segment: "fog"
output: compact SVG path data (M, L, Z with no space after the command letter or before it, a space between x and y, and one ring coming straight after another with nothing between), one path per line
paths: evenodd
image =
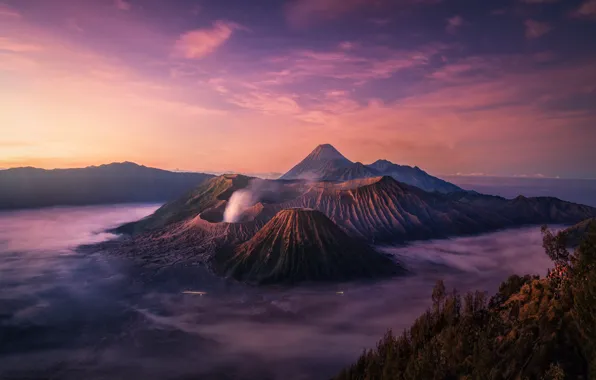
M383 251L401 261L412 272L409 276L376 282L318 286L254 288L214 277L202 267L141 268L109 255L75 253L74 248L80 244L99 241L113 237L101 231L123 222L135 220L156 210L157 204L107 207L60 208L31 211L0 213L0 356L0 378L25 379L40 377L59 379L115 379L135 377L149 379L326 379L356 359L363 349L373 347L389 327L399 331L408 326L429 305L432 288L438 278L444 279L448 288L457 287L459 291L482 289L492 293L509 274L544 273L551 263L542 251L539 227L510 230L479 236L417 243L399 247L381 247ZM184 293L186 291L205 292L204 295Z

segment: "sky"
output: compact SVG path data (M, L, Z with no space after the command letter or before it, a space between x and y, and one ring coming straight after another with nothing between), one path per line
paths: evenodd
M79 167L125 160L172 170L260 172L286 172L320 143L331 143L352 161L370 163L382 157L400 164L416 165L434 174L471 174L576 178L596 178L596 44L596 0L117 0L0 0L0 167L33 166L47 168Z

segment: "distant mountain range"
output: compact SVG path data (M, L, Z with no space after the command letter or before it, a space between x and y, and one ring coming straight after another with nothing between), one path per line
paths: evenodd
M302 179L309 180L342 181L363 178L369 178L383 176L390 176L403 183L417 187L430 192L435 191L445 193L461 191L462 189L451 183L430 175L419 168L395 164L386 160L379 160L367 166L359 162L354 163L345 157L330 144L323 144L318 146L303 160L286 173L279 179L290 180Z
M47 170L28 167L0 170L0 209L9 209L32 208L65 205L81 205L144 202L164 202L179 197L205 180L214 176L200 173L177 173L143 166L128 162L74 169L61 169Z

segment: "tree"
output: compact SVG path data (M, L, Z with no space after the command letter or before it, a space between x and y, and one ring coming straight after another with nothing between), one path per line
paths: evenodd
M442 307L443 301L445 298L446 293L446 289L443 280L438 280L433 290L432 295L433 307L435 311L435 313L438 313Z
M566 247L567 243L567 233L563 231L555 234L545 225L541 227L541 231L543 235L543 248L545 249L545 253L556 263L563 264L567 264L570 258L570 254Z
M456 291L447 295L443 281L437 281L432 293L432 306L422 315L398 338L389 333L380 341L375 350L366 351L354 366L342 372L337 379L413 380L422 379L442 380L459 379L480 379L503 380L508 379L553 380L576 379L581 380L596 379L596 231L588 236L572 256L566 251L563 234L555 234L543 228L545 253L558 265L565 266L567 273L560 282L533 276L512 276L501 284L497 293L487 303L486 293L479 291L467 293L461 300Z

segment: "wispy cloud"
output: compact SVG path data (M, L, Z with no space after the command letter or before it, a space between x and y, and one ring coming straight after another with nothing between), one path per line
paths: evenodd
M447 24L446 28L447 32L454 34L463 24L464 21L462 17L458 15L457 15L447 19Z
M534 39L539 38L550 32L552 28L549 24L545 22L541 22L529 19L524 22L525 28L525 35L527 39Z
M211 86L215 91L221 94L226 94L229 92L228 88L224 85L225 83L225 79L221 78L210 78L207 82L207 84Z
M442 2L442 0L293 0L286 6L286 19L289 25L295 28L301 28L306 27L318 22L335 19L343 15L364 9L369 10L382 9L393 6L410 6L436 4ZM371 20L381 26L385 25L389 22L385 19L376 19Z
M116 8L122 11L129 11L131 8L132 10L132 5L129 1L123 0L114 0L114 4Z
M0 19L3 18L11 18L16 19L21 18L21 14L16 10L3 3L0 3Z
M555 3L559 1L560 0L520 0L521 2L529 4L538 4Z
M353 11L368 4L375 3L375 1L361 0L294 0L286 7L286 17L289 24L294 27L303 27L317 21L336 17L339 15Z
M211 28L207 28L190 31L180 36L174 47L174 54L179 57L190 59L200 59L212 53L227 41L232 35L235 30L240 28L238 24L219 20L215 22Z
M389 78L402 70L424 66L430 62L431 58L445 50L449 50L449 46L440 44L424 46L413 50L398 50L379 47L368 47L360 48L353 44L348 45L342 44L338 49L329 51L296 50L270 60L270 65L278 69L267 72L261 81L270 84L284 84L302 81L308 78L325 78L351 81L353 84L360 85L372 80Z
M27 52L32 52L39 51L43 50L43 47L39 45L30 43L7 37L0 37L0 51L5 51L18 53Z
M572 16L580 18L586 18L595 19L596 21L596 0L587 0L581 4L579 8L572 12Z

